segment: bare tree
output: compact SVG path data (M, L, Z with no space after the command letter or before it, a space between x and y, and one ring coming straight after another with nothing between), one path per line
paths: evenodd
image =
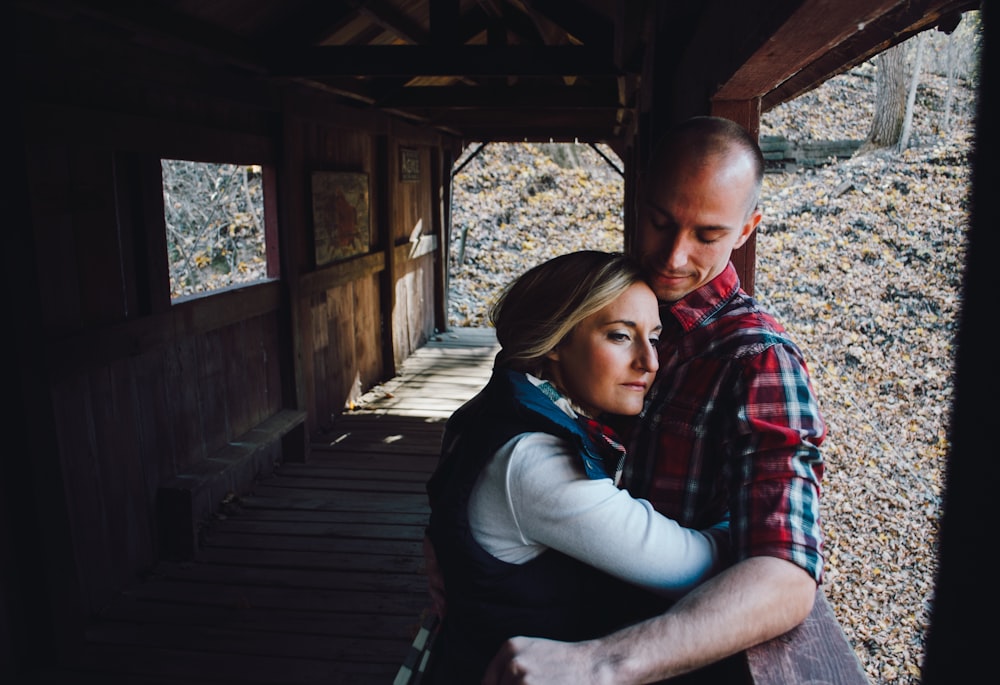
M907 97L902 128L897 147L897 151L904 151L908 145L910 135L917 88L919 81L927 36L924 32L915 37L916 43L916 55L910 76L910 82Z
M905 41L881 53L876 57L875 102L874 114L870 131L866 139L858 150L858 154L864 154L873 150L898 147L902 134L906 108L906 61L908 46Z

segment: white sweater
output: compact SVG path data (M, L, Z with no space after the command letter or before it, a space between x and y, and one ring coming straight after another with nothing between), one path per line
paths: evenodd
M683 528L673 520L658 514L646 500L633 498L609 478L594 480L587 478L578 455L566 441L546 433L523 433L511 439L496 453L480 475L471 495L469 514L474 537L485 550L502 561L523 564L551 547L619 578L670 597L679 596L717 571L717 548L711 537L693 529Z

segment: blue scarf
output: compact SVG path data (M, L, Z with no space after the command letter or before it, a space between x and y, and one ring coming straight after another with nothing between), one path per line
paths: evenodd
M585 471L590 479L598 479L610 476L617 486L620 479L626 456L625 448L616 432L609 426L585 415L575 410L577 423L583 430L595 451L601 458L601 469L596 468L589 460L584 460ZM560 400L567 400L549 381L543 381L538 387L552 402L558 405Z

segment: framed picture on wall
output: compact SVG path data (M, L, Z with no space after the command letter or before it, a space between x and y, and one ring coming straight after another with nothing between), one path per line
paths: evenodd
M314 171L312 175L312 202L315 254L317 266L337 261L368 252L370 247L369 193L368 174L359 172Z
M419 150L414 148L400 147L400 160L399 164L400 172L400 180L405 182L410 181L418 181L420 178L420 163Z

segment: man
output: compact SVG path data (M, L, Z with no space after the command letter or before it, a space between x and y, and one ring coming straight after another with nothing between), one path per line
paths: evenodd
M523 636L507 641L494 659L484 681L486 685L510 684L648 683L727 663L725 658L786 632L803 621L811 610L823 568L818 503L823 464L818 448L826 434L801 353L776 321L741 289L729 256L749 238L762 220L758 204L764 163L757 143L738 124L721 118L701 117L681 123L658 147L639 189L638 252L661 305L660 371L631 437L626 484L635 496L648 498L658 510L685 526L702 527L729 510L734 564L678 601L667 612L600 639L571 644Z

